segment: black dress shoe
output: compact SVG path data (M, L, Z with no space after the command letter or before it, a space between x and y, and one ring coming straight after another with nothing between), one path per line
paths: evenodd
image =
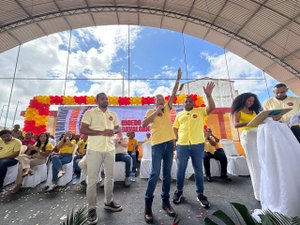
M230 182L233 180L226 175L222 175L224 176L221 176L221 179L225 181Z
M175 217L176 213L174 209L172 207L169 201L163 201L162 206L163 210L165 210L168 215L172 217Z
M152 207L151 206L147 206L146 204L145 208L144 219L146 223L152 223L153 221Z

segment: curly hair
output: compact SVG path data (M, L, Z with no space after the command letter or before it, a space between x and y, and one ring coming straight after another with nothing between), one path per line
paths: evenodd
M245 106L246 102L249 97L254 97L254 101L253 105L248 109L254 111L258 114L262 109L261 105L256 95L252 93L248 92L249 93L244 93L237 96L233 101L231 108L231 114L235 114L234 113L239 111Z

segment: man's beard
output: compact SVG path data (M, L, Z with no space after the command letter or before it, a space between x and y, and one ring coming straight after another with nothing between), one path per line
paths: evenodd
M101 106L101 108L107 108L108 107L108 103L103 103L99 106Z

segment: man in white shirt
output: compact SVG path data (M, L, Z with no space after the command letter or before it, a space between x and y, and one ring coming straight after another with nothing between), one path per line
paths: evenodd
M275 97L269 99L264 102L264 109L268 110L273 109L292 108L292 110L282 116L279 121L286 123L288 125L290 124L290 120L296 113L300 111L300 99L299 97L295 97L287 96L288 88L285 84L281 83L278 83L280 84L275 85L273 91L275 95ZM294 124L291 128L292 131L296 137L299 142L300 142L300 124L298 123L299 124Z

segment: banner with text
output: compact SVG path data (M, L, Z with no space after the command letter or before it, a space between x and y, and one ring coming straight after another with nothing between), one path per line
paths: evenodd
M146 136L146 133L150 131L150 127L148 126L144 128L142 126L142 122L145 116L147 110L155 106L110 106L109 109L113 111L117 114L121 128L123 133L126 133L131 131L135 132L135 136L138 141L142 142ZM91 108L91 106L62 106L58 108L58 113L56 125L55 139L57 140L60 136L60 135L66 131L71 131L74 133L79 133L80 122L85 111ZM178 111L182 110L183 106L175 106L171 113L171 117L172 123L175 118Z

